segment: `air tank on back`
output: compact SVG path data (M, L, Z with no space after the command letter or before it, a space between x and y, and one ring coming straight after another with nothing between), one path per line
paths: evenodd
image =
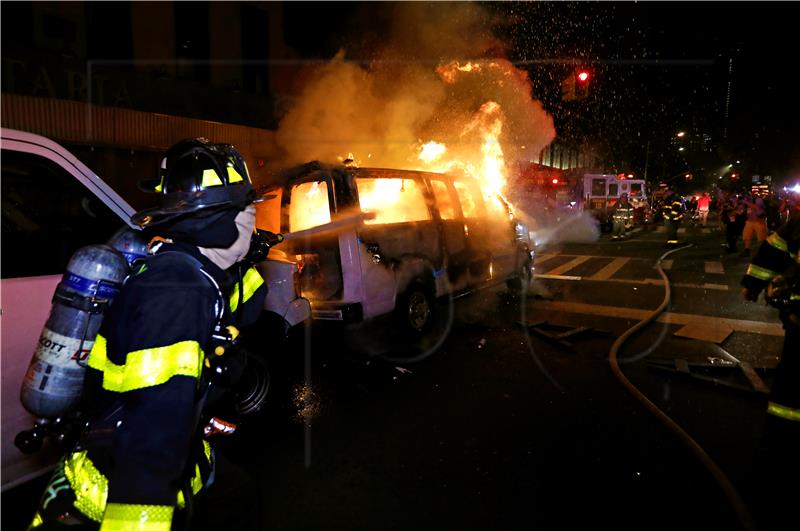
M68 412L80 399L86 367L86 360L93 345L106 309L118 292L129 271L129 263L147 254L146 246L139 232L125 227L113 235L107 245L90 245L77 250L70 259L66 271L56 289L50 314L44 326L37 346L22 385L21 400L24 407L32 414L42 418L56 418Z

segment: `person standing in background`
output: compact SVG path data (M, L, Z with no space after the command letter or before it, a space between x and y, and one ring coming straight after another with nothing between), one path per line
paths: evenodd
M746 219L742 236L744 244L744 248L740 255L741 257L750 257L750 248L753 235L755 235L759 244L765 241L767 237L767 220L766 207L764 201L759 197L748 194L741 200L746 209Z
M704 192L702 196L698 199L697 203L697 207L699 214L701 224L702 228L706 226L710 207L710 198L708 193Z

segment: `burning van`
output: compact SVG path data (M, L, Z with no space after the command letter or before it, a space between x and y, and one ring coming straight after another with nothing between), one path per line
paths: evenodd
M311 301L313 319L357 323L384 316L394 319L396 326L410 337L430 331L436 316L437 300L457 296L500 283L516 289L526 288L532 279L533 253L527 231L514 216L509 205L499 197L488 202L477 181L473 177L406 170L330 166L314 162L293 169L284 174L283 184L272 191L271 199L259 205L258 226L263 228L284 233L287 239L277 248L298 264L301 294Z

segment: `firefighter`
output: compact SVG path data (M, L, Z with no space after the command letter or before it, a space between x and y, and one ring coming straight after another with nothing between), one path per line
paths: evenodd
M133 222L152 231L148 257L138 262L105 317L89 358L83 400L88 426L78 444L60 461L30 527L34 529L136 529L146 531L167 530L190 518L195 496L209 487L211 478L220 483L219 471L211 445L203 439L202 410L213 384L213 367L219 367L235 337L235 329L227 327L231 320L229 303L233 282L226 271L248 254L255 223L254 192L243 158L233 146L194 139L181 141L166 152L156 188L160 193L160 205L133 215ZM243 514L229 514L228 528L242 518Z
M755 302L763 289L768 303L778 308L785 333L781 356L775 371L775 377L771 387L766 412L764 447L766 451L766 462L762 465L766 474L765 486L771 490L766 501L768 508L766 516L779 526L786 524L788 518L794 518L793 509L796 501L798 465L797 451L800 447L800 261L800 212L795 211L787 223L769 236L759 248L741 281L743 298Z
M633 207L629 201L627 193L620 194L619 200L614 206L612 210L613 231L612 240L625 239L628 237L627 232L628 227L631 225L633 214Z
M666 246L670 247L678 245L679 242L677 236L678 229L685 210L683 201L675 191L673 187L669 186L665 195L661 208L661 212L664 219L667 236Z

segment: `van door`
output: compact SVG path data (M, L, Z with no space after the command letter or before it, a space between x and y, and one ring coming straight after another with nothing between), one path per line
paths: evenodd
M456 291L465 287L469 284L468 266L470 257L467 247L466 235L468 231L460 211L458 196L451 180L444 178L431 177L429 181L435 202L435 214L440 220L446 256L448 279L453 290Z
M457 179L452 181L458 197L463 221L466 239L467 259L471 284L483 283L491 278L491 270L490 232L486 220L486 210L480 188L477 182Z
M443 261L442 246L437 221L434 220L427 195L424 181L417 174L398 175L395 171L384 176L376 172L374 177L367 175L354 177L361 212L370 215L358 232L359 238L367 252L362 253L362 274L364 278L364 307L365 319L373 307L385 314L386 303L391 299L393 309L395 295L403 291L406 283L422 271L406 269L412 260L414 264L427 263L434 268L440 268ZM394 278L389 283L382 280L387 274L393 273L390 264L395 264L402 277Z

